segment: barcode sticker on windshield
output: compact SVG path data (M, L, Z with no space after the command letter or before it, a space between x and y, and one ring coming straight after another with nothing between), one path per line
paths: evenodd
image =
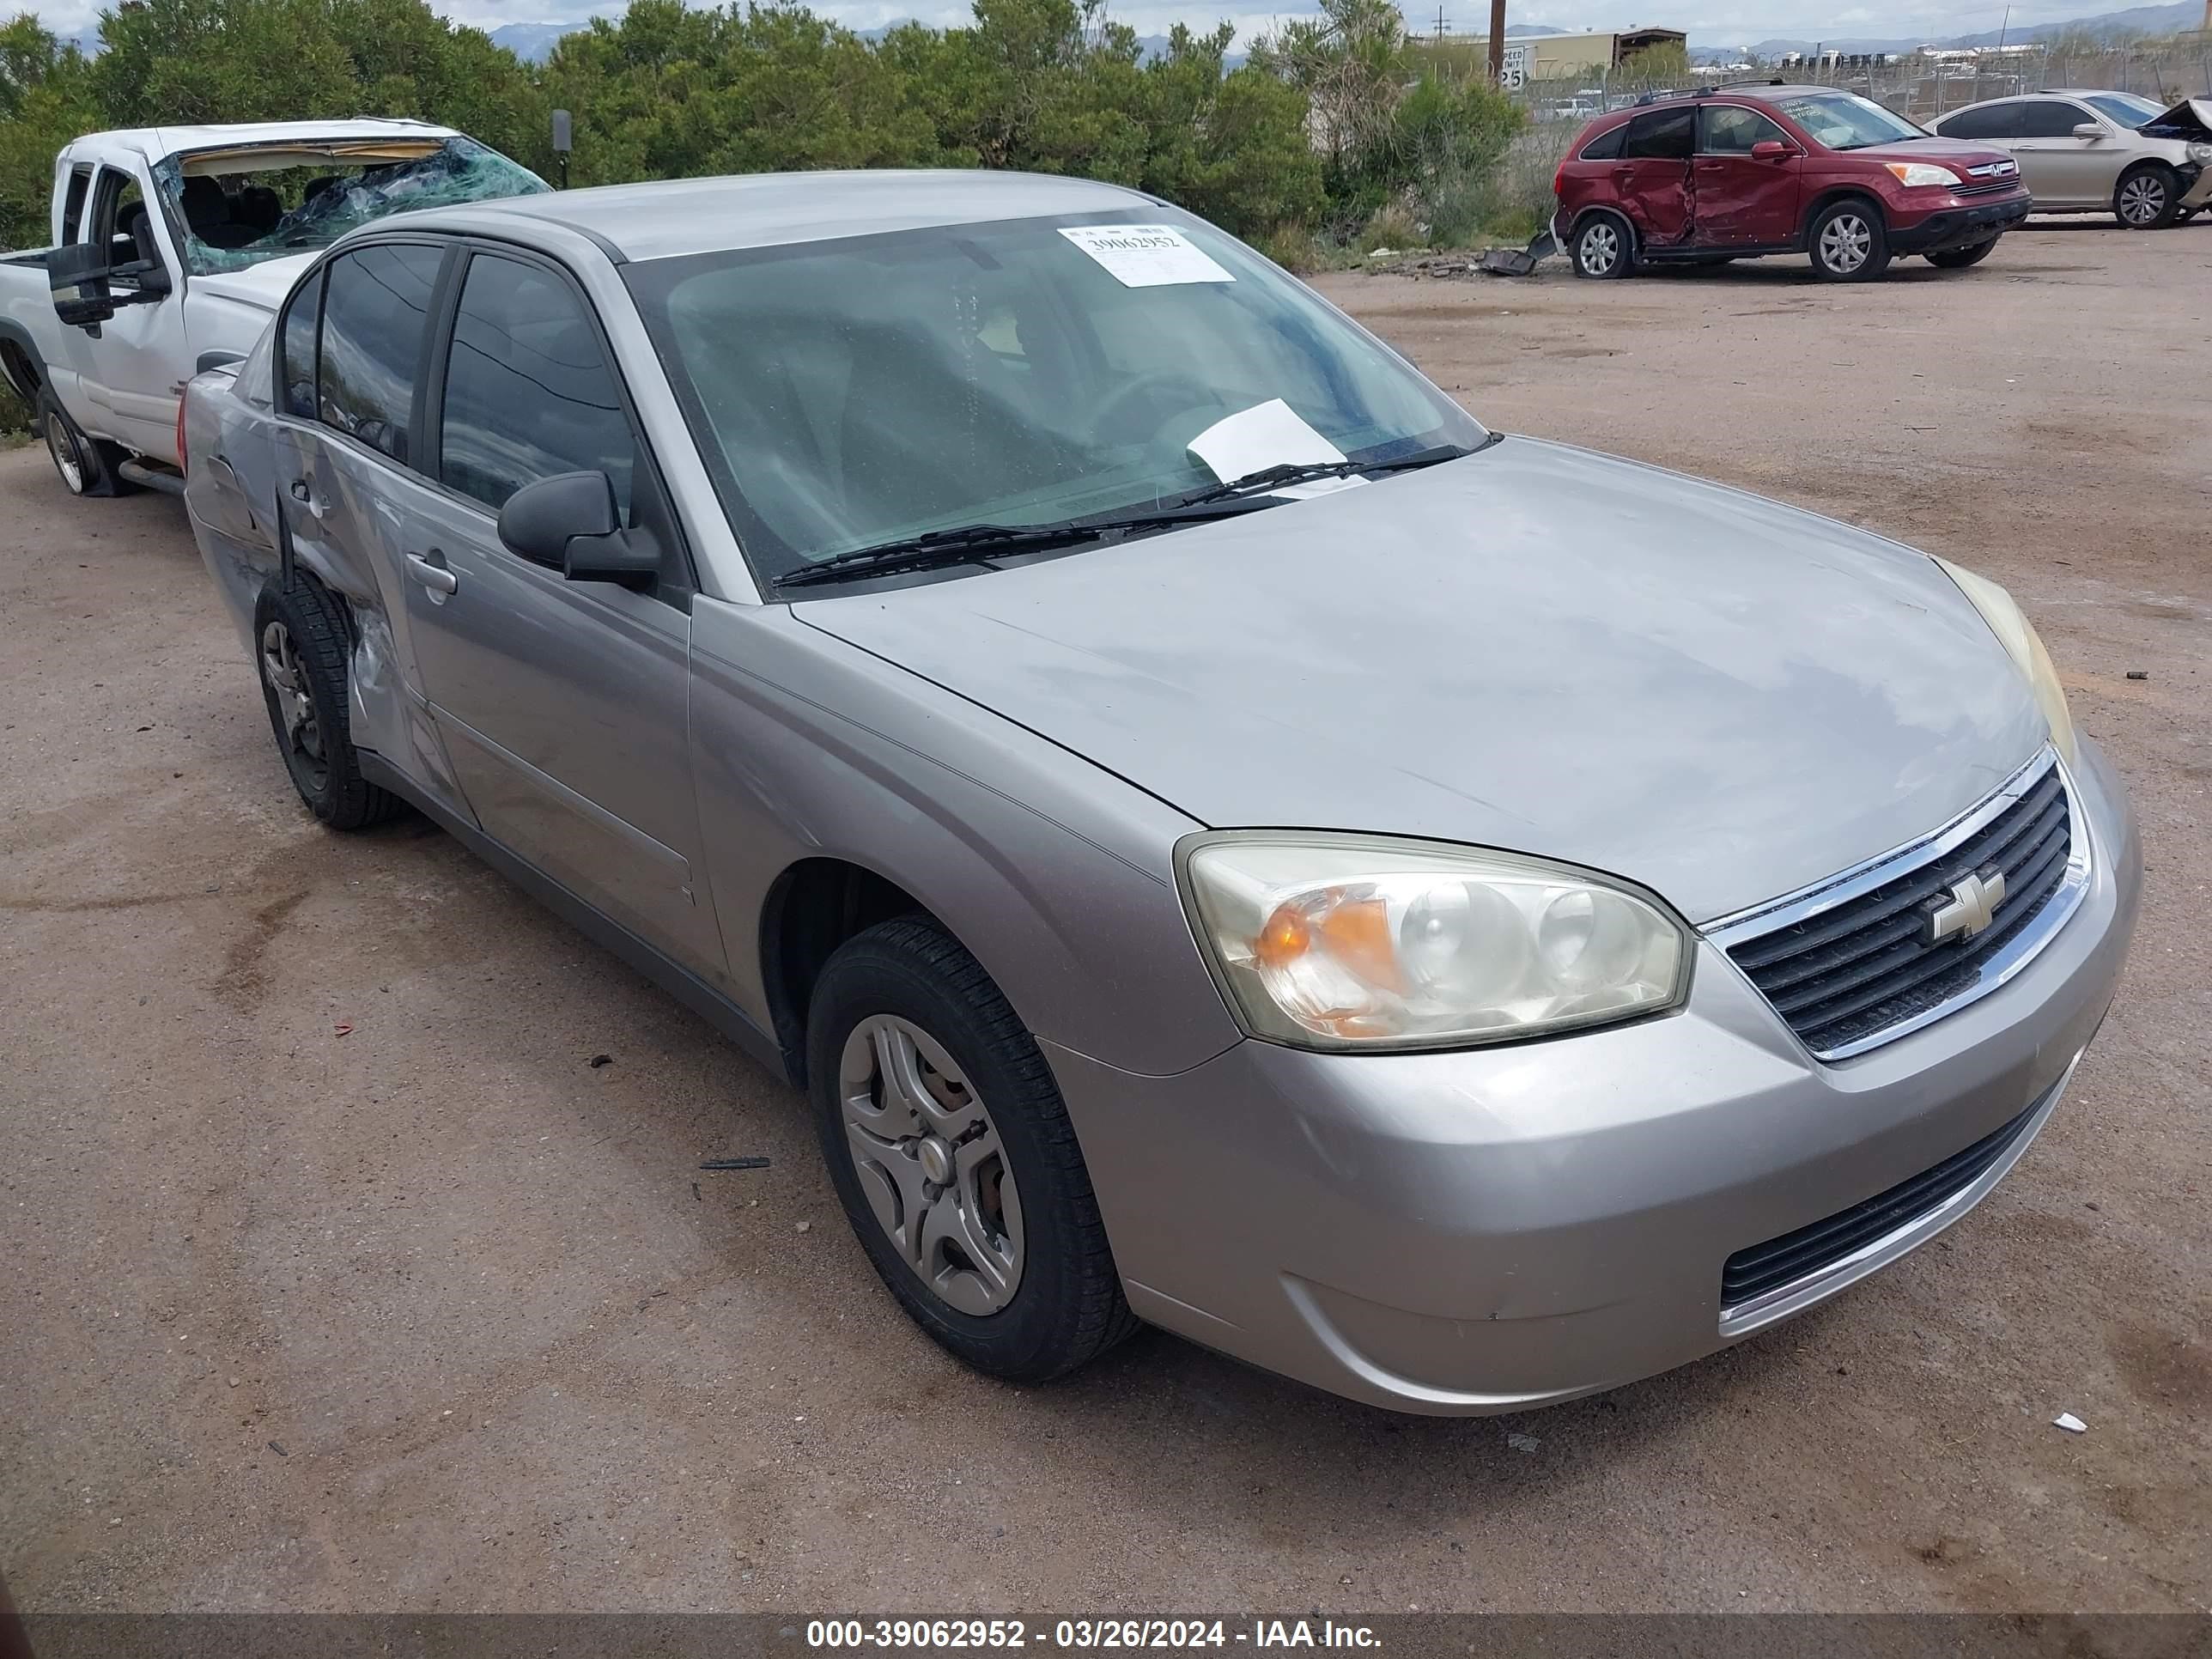
M1160 225L1101 225L1063 228L1059 232L1126 286L1135 288L1188 283L1234 282L1234 276L1173 227Z

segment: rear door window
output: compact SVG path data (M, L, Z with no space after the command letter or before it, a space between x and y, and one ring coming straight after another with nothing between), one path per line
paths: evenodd
M470 259L454 321L441 411L439 473L447 485L497 510L521 486L549 476L578 471L601 471L610 478L626 523L638 448L612 373L580 298L560 276L535 264L479 252Z
M342 255L328 265L316 375L316 416L322 423L404 465L409 463L413 400L431 301L443 254L437 247L420 244L382 244Z
M2020 137L2020 122L2024 106L2015 100L1963 112L1940 124L1940 132L1944 137L1965 140L1994 140Z
M284 413L311 421L316 417L317 347L326 268L319 268L295 291L289 302L279 337L277 380L279 405Z
M2098 125L2088 111L2071 102L2038 100L2024 104L2018 137L2027 139L2070 138L2077 125Z
M1687 160L1693 153L1698 112L1693 106L1639 115L1629 123L1622 155L1628 159Z

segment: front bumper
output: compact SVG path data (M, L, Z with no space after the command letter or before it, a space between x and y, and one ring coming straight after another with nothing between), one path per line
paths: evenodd
M2075 779L2093 856L2090 888L2078 911L2025 970L1996 991L1920 1030L1838 1064L1817 1062L1716 946L1702 945L1689 1005L1675 1016L1548 1041L1455 1053L1322 1055L1252 1041L1172 1078L1141 1078L1047 1044L1080 1139L1132 1307L1147 1320L1259 1365L1377 1406L1435 1414L1480 1414L1541 1405L1607 1388L1694 1359L1830 1295L1942 1231L1993 1186L2042 1125L2033 1117L1984 1180L1912 1227L1875 1241L1840 1268L1751 1309L1723 1307L1723 1266L1731 1255L1830 1217L1912 1179L2038 1107L2044 1117L2105 1013L2120 972L2137 909L2141 854L2132 817L2102 756L2085 740Z
M1888 233L1889 246L1894 252L1922 254L1972 246L1991 238L2022 222L2032 210L2033 199L2024 190L2009 196L1937 210L1912 222L1893 227Z

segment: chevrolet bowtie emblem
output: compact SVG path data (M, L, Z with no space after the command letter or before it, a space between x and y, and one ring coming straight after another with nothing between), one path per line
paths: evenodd
M1971 873L1950 887L1948 898L1929 912L1929 942L1936 945L1955 937L1962 942L1972 939L1991 926L1995 911L2006 894L2005 877L2000 870L1985 878L1978 873Z

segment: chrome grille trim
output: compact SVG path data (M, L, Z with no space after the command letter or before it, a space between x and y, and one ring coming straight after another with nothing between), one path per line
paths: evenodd
M1946 856L2027 797L2055 772L2066 797L2069 831L2065 868L2056 888L2020 932L1978 963L1974 979L1947 1000L1856 1040L1810 1052L1824 1062L1844 1060L1888 1043L1941 1019L1998 988L2026 967L2072 915L2087 890L2091 869L2090 836L2071 777L2053 748L2047 744L1990 795L1938 830L1817 883L1707 923L1700 929L1756 991L1747 972L1733 960L1735 949L1809 921Z

